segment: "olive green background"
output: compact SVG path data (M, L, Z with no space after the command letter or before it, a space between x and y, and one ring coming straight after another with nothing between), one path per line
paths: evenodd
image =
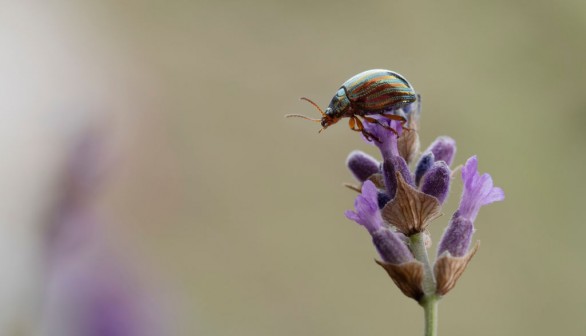
M586 46L586 3L582 1L502 1L480 2L448 1L290 1L103 1L91 3L29 3L6 5L3 48L12 52L2 66L15 72L1 81L17 93L0 113L19 122L15 129L30 135L21 139L37 170L26 170L28 184L50 185L67 142L60 131L79 117L107 125L117 161L97 200L97 208L109 217L108 232L127 258L149 271L171 299L166 308L178 335L418 335L422 333L422 309L402 295L373 260L377 256L366 231L342 215L353 206L354 194L341 185L353 180L343 164L350 150L359 149L379 155L343 122L318 135L318 124L282 117L289 112L318 116L312 106L297 99L306 95L325 107L341 83L356 73L373 68L387 68L403 74L423 96L420 138L423 149L439 135L449 135L458 141L457 165L478 154L480 171L489 173L506 194L506 200L481 209L474 238L482 241L481 248L454 290L440 302L439 335L580 335L586 331L584 177ZM456 179L442 217L431 225L435 244L458 202L462 184ZM3 152L13 151L13 140L3 137Z

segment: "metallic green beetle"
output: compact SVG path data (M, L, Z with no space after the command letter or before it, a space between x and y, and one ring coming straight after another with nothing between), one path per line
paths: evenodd
M394 132L394 130L382 124L375 118L368 115L381 115L392 120L400 120L403 124L406 121L404 117L394 114L396 109L416 101L417 95L413 88L403 76L393 71L381 69L375 69L362 72L345 81L334 96L325 112L315 103L309 99L304 97L300 99L307 101L316 107L322 115L322 119L314 119L298 114L287 115L287 117L298 117L321 123L322 128L319 132L336 123L342 118L349 117L349 127L355 131L362 132L367 139L377 138L365 130L362 122L358 117L363 118L365 122L376 123Z

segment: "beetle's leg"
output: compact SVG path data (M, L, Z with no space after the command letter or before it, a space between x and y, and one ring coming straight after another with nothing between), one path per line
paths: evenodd
M382 116L388 119L393 120L397 120L403 122L401 123L405 123L407 120L407 119L401 116L393 114L379 114Z
M386 118L391 120L395 120L400 121L402 129L405 130L409 131L412 130L404 125L409 121L405 118L401 116L393 114L379 114L382 116Z
M362 125L357 125L357 120L359 123L359 120L354 116L353 116L349 118L349 125L350 129L354 131L360 132L362 131L362 127L359 127Z
M396 130L391 127L387 125L382 124L380 121L374 118L366 116L361 116L368 122L373 123L378 125L386 129L391 131L396 135L398 136L398 134Z
M363 125L359 118L355 116L351 116L349 120L349 125L352 130L359 132L361 132L368 141L370 141L374 140L380 143L381 141L376 136L369 132L365 130Z
M382 143L380 139L371 133L366 131L364 128L362 131L363 136L369 141L371 141L373 140L379 143Z

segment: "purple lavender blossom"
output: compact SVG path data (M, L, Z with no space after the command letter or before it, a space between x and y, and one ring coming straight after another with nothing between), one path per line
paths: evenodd
M378 206L378 191L375 185L370 181L366 181L362 187L362 193L356 197L354 205L356 211L349 210L345 212L346 217L365 227L370 233L375 232L383 226L383 221Z
M87 134L78 142L65 166L61 193L47 231L45 244L46 266L43 312L41 329L43 335L54 336L155 336L164 335L162 320L156 300L139 286L143 283L137 274L132 273L117 255L106 249L101 229L104 224L94 212L91 201L105 172L103 134L91 132Z
M345 212L346 217L365 227L372 237L373 243L384 262L395 264L401 264L413 260L413 256L405 244L398 235L384 225L380 210L378 204L378 191L375 185L370 181L366 181L362 187L362 194L357 196L354 206L355 210L349 210Z
M498 201L504 200L504 193L502 189L494 186L491 176L487 173L480 175L478 172L478 161L476 156L469 158L462 169L462 177L464 184L464 188L459 208L458 207L459 216L466 218L473 222L482 206Z
M375 159L371 156L361 151L355 150L349 154L347 159L346 164L349 169L353 174L358 181L363 182L369 178L373 174L379 173L380 169L380 163Z
M438 256L446 251L450 252L453 256L461 257L467 252L470 245L472 235L474 231L473 223L481 207L488 204L505 199L503 189L494 186L491 176L487 173L480 175L477 169L478 165L477 157L473 155L466 163L462 169L462 179L464 184L464 188L459 206L448 226L440 242L438 250Z

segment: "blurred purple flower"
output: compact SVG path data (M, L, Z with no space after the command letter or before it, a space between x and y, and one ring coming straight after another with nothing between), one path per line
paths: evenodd
M97 255L92 251L78 250L76 256L53 266L49 275L45 294L43 335L52 336L154 336L163 335L161 321L162 317L158 311L157 302L145 295L144 290L135 275L131 272L118 261L114 261L111 256L107 257Z
M102 232L103 223L94 213L91 202L105 172L103 134L94 131L87 133L77 144L65 165L61 193L48 227L45 243L46 269L46 284L43 308L43 321L41 335L52 336L153 336L164 335L162 320L156 301L142 289L138 276L129 270L120 257L113 254L111 250L105 248L105 242Z

